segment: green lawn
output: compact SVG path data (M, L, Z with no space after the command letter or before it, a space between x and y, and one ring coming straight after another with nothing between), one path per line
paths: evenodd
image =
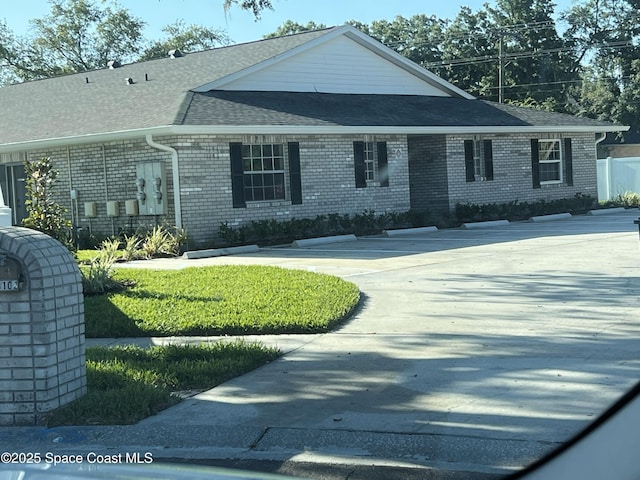
M353 284L336 277L306 271L260 266L216 266L212 267L197 267L179 270L116 269L116 279L134 281L135 285L122 291L85 297L86 337L209 335L325 332L349 316L358 304L360 296L358 288Z
M87 395L48 414L45 422L47 426L68 425L125 424L134 423L179 402L176 391L209 389L229 379L247 372L276 358L281 354L278 350L244 342L219 342L214 344L182 346L158 346L145 349L133 346L106 348L88 348L86 352L87 362Z
M115 269L116 279L128 285L126 289L106 294L85 296L85 336L90 337L170 336L325 332L350 315L359 303L360 293L355 285L333 276L298 270L259 266L217 266L188 268L183 270ZM167 346L144 349L135 346L87 349L87 395L48 414L45 421L47 425L131 424L154 414L180 401L175 392L188 389L205 390L266 363L277 357L281 352L259 345L237 342L195 346Z

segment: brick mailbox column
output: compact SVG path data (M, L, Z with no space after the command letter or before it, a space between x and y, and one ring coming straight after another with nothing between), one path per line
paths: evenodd
M83 396L86 392L85 344L84 334L84 306L81 277L75 260L67 249L51 237L29 229L17 227L0 227L0 425L33 425L38 423L47 412Z

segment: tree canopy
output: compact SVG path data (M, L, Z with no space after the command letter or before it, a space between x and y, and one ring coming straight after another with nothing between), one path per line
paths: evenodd
M163 28L165 38L149 41L144 39L145 22L112 0L49 0L50 12L43 17L30 20L31 34L23 37L16 36L4 21L0 21L0 84L31 80L58 75L85 71L105 67L110 60L116 60L122 63L164 57L170 49L179 49L186 52L200 50L229 43L229 38L222 30L196 25L186 25L181 19Z

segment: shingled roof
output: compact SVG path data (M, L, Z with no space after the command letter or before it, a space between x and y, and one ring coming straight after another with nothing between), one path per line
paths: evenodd
M336 27L327 29L213 49L176 58L167 58L7 86L0 88L0 152L56 142L78 142L141 135L146 132L161 133L258 133L314 131L318 133L348 131L408 133L450 132L575 131L609 132L627 129L606 122L492 103L458 95L452 85L449 97L402 95L206 90L218 80L247 71L262 63L271 61L331 34L356 34L352 27ZM435 76L431 73L424 70L426 82ZM409 68L420 69L412 63Z
M109 68L7 86L0 88L0 144L64 137L75 137L102 133L180 124L184 113L182 109L191 90L279 55L325 34L332 29L316 31L191 53L178 58L168 58L124 65L118 68ZM131 79L132 85L126 79Z
M210 91L194 94L185 110L182 125L288 125L311 126L412 127L448 127L452 132L467 127L507 128L512 127L546 129L608 129L612 127L611 123L574 116L518 107L480 100L471 100L462 98L408 95L371 95L289 92Z

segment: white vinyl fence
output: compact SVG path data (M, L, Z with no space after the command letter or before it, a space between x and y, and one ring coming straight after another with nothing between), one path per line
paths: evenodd
M625 192L635 192L640 194L640 157L615 158L609 157L606 159L597 159L597 181L598 201L604 201L609 200Z

